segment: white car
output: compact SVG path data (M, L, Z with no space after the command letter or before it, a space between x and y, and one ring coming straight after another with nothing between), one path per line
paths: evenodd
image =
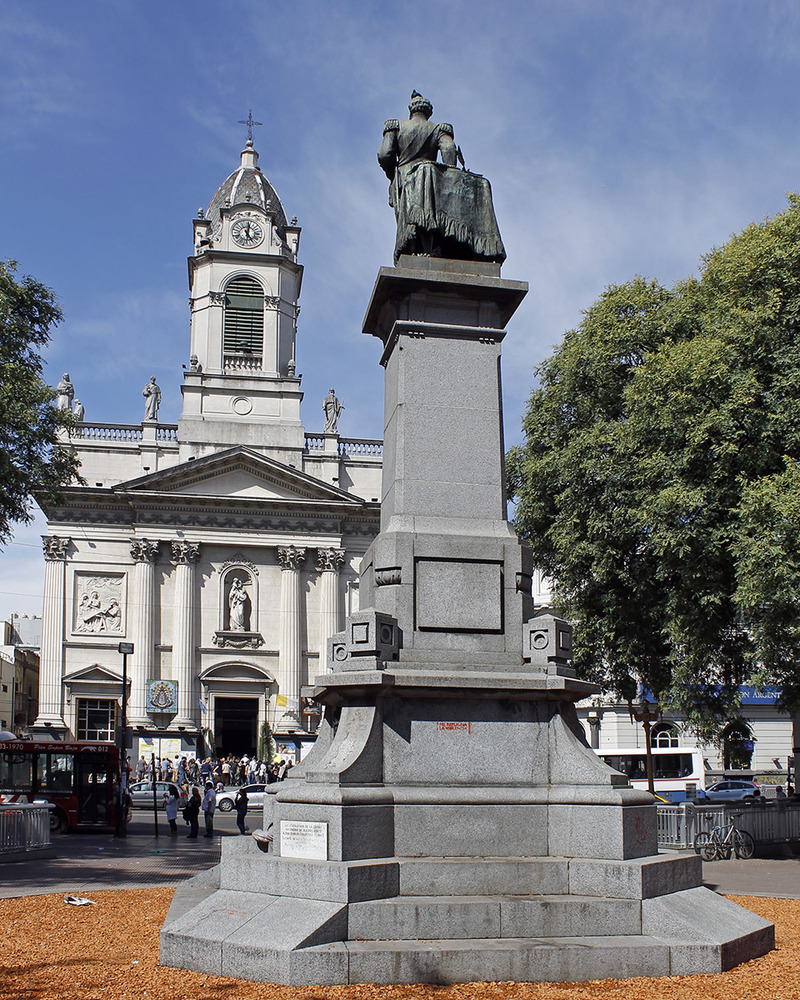
M248 797L248 809L255 807L259 807L263 805L266 786L264 783L259 783L242 786L242 790L246 792ZM223 812L229 812L233 810L235 798L237 793L240 789L235 789L217 793L217 809Z
M128 790L130 794L132 807L149 809L153 809L153 784L151 780L145 780L130 784ZM164 809L166 804L166 795L173 782L156 781L156 798L158 810ZM179 791L179 809L183 808L187 802L186 793L176 785Z

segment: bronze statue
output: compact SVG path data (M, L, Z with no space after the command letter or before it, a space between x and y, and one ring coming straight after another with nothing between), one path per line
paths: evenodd
M410 118L404 121L390 119L385 123L383 141L378 156L379 164L390 180L390 205L394 208L397 221L397 235L394 257L395 265L401 254L417 254L457 259L503 262L506 255L495 217L489 181L482 176L457 167L457 159L464 160L455 144L452 125L432 122L433 104L414 90L409 106ZM442 162L436 162L440 153Z

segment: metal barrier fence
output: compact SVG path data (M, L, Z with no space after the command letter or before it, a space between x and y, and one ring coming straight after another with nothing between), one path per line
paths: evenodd
M757 844L772 844L800 840L800 804L777 800L763 805L738 802L703 806L689 803L658 805L658 848L677 849L693 848L695 835L702 830L710 831L714 826L725 825L733 818L737 827L750 833Z
M53 807L50 803L40 803L30 804L17 803L13 804L0 804L0 854L16 852L51 846L50 826L50 812Z

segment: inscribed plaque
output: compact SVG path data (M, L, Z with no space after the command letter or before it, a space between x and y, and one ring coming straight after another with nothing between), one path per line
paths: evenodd
M282 857L290 857L317 860L328 860L327 837L328 824L324 822L311 822L282 820L280 824L280 852Z

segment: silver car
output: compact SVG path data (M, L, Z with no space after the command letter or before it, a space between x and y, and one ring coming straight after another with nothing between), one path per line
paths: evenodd
M153 783L150 779L129 784L129 790L132 808L153 809ZM158 809L164 809L166 804L166 797L173 782L156 781L156 799ZM184 791L175 785L179 792L179 810L187 804L187 797Z
M739 779L726 779L710 785L705 791L705 798L712 802L726 802L746 800L753 800L761 795L759 787L754 781Z
M244 786L240 789L246 792L248 797L248 809L262 806L264 799L266 786L263 782ZM234 800L239 789L232 789L217 794L217 808L223 812L229 812L234 809Z

